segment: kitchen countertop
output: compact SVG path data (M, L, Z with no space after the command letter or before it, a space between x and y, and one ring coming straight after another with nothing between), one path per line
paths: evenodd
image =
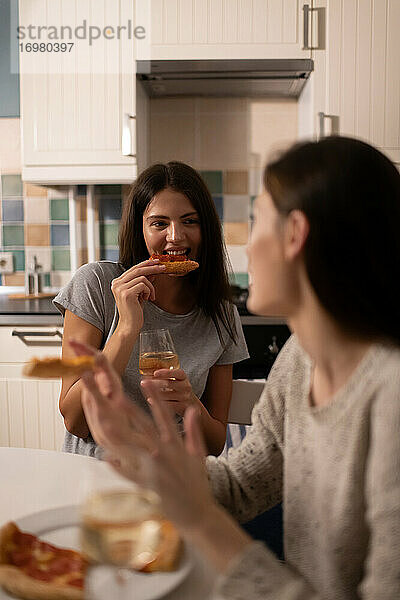
M0 295L0 325L50 325L63 326L63 318L59 312L52 303L52 298L46 298L26 300L20 299L10 299L9 295ZM241 318L242 324L261 325L285 324L284 319L279 317L262 317L250 314L245 306L239 305L238 308Z
M17 299L10 299L8 295L0 295L0 325L23 325L27 324L36 325L54 325L61 326L63 323L63 317L52 303L52 298L30 299L31 300Z
M286 325L286 321L283 317L273 316L261 316L253 314L248 311L246 305L241 303L235 303L238 309L242 325Z

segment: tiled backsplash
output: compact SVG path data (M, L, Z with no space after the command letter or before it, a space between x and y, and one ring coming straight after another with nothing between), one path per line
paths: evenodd
M54 288L62 287L70 278L70 259L69 204L67 188L47 188L23 183L19 174L9 174L1 176L0 213L0 251L11 252L13 256L14 274L0 275L0 284L8 286L24 286L24 270L32 263L35 255L45 274L45 285ZM96 258L118 259L118 226L121 214L122 196L128 186L114 185L112 186L96 186L96 217L99 224L99 233L96 245ZM87 263L86 226L86 186L78 186L78 223L77 227L78 237L78 264Z
M69 220L68 188L48 188L22 183L19 175L3 175L1 179L2 187L0 210L0 251L12 252L14 263L14 273L0 276L1 284L9 286L24 286L24 270L32 263L35 255L46 275L45 284L50 287L60 287L70 279ZM235 282L243 287L248 287L247 262L244 252L248 237L251 203L254 196L250 196L249 175L247 171L205 171L201 173L210 190L223 225L224 235L232 265L235 272ZM113 185L95 186L96 208L96 216L99 224L96 251L97 258L113 260L118 260L118 231L122 210L123 196L128 192L129 186ZM78 236L79 264L87 263L86 231L86 186L78 186Z
M247 262L245 251L249 233L251 208L252 201L259 190L251 190L249 172L245 170L208 170L200 172L211 193L219 216L222 222L225 242L234 274L233 282L242 287L248 287Z

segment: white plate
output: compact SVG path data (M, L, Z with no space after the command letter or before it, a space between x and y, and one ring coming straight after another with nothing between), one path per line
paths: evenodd
M45 510L20 518L15 521L20 529L33 534L50 543L64 547L79 550L79 519L78 506L66 506L60 508ZM146 574L129 571L127 579L124 585L124 594L135 600L155 600L163 597L181 583L187 576L193 565L193 560L186 547L178 570L168 573L152 573ZM95 590L99 589L103 598L118 598L118 592L115 588L114 570L110 567L97 567L90 584L91 589ZM10 596L0 587L0 600L15 598Z

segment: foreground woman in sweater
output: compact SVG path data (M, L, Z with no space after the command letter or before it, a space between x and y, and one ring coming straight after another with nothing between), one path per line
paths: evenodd
M195 409L189 407L185 416L186 435L183 442L177 434L171 417L151 379L144 383L156 424L125 400L119 379L102 355L97 355L97 373L85 375L84 410L96 441L107 449L113 466L128 477L159 492L166 514L218 570L216 597L226 599L274 600L335 599L392 600L400 597L400 300L397 284L400 261L400 174L385 156L361 141L331 137L316 143L298 144L265 169L265 193L256 200L255 221L248 250L251 284L248 308L259 315L285 315L293 334L273 366L262 396L253 413L253 426L240 447L230 452L228 458L203 457L204 446ZM235 520L246 521L283 500L286 563L282 565L264 545L249 538ZM76 353L88 352L88 348L75 343Z

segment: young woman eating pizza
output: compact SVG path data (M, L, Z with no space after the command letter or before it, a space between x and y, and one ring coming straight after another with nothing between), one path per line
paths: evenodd
M72 338L101 349L122 379L125 391L134 402L148 410L140 383L139 364L139 334L141 330L169 328L182 368L174 372L174 382L167 370L157 372L156 384L163 399L181 419L187 406L193 405L199 412L208 453L218 455L224 447L232 381L232 364L249 357L237 310L230 301L227 261L220 223L211 195L198 173L183 162L152 165L140 175L133 185L124 210L120 231L120 249L119 262L103 261L82 266L54 301L64 315L63 359L74 355L68 342ZM99 451L92 437L81 406L82 383L80 377L63 377L59 406L67 429L64 451L99 456ZM173 259L197 261L199 267L187 274L176 275L165 272L164 259L168 254ZM149 260L153 254L160 255L161 259Z
M400 174L390 160L366 143L348 138L332 137L296 145L264 169L265 192L256 201L255 220L248 252L251 283L248 307L258 315L285 314L293 334L276 360L260 400L253 412L252 427L240 447L229 452L228 459L209 457L205 460L200 423L195 410L188 406L185 420L186 438L180 438L156 386L149 380L145 385L156 423L126 401L118 377L104 356L98 356L96 371L85 373L84 408L93 436L108 452L112 463L121 473L159 492L166 515L173 520L186 538L204 554L219 573L216 594L220 599L283 600L390 600L400 597L400 292L395 284L400 266ZM252 541L238 525L284 499L285 564L280 562L262 543ZM91 353L90 349L74 344L77 355ZM143 470L137 456L143 456L147 468Z

